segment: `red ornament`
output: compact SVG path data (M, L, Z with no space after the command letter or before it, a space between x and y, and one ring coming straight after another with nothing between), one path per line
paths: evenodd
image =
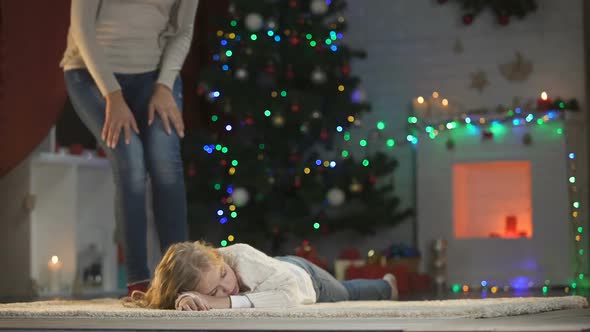
M492 139L494 135L493 134L492 132L488 130L484 130L482 133L482 139L484 140L488 140Z
M290 43L295 46L299 45L300 41L300 38L296 37L291 37L290 39Z
M245 121L246 125L253 125L254 123L254 119L252 117L248 117Z
M192 177L196 176L197 172L195 167L191 165L188 169L187 171L187 175L192 178Z
M291 106L291 110L294 112L299 112L300 110L300 106L296 104L295 104Z
M505 15L502 15L498 16L498 23L503 26L505 26L509 24L509 16Z
M329 136L327 131L326 129L322 129L320 134L320 138L323 140L327 140Z
M69 148L69 153L73 155L80 155L82 154L84 149L82 145L83 144L71 144Z
M471 25L473 23L474 17L472 14L467 14L463 16L462 20L464 25Z
M225 160L221 160L220 163L221 166L226 166L227 165L227 161Z
M350 73L350 66L348 65L343 65L341 68L341 70L342 74L347 75L351 74Z

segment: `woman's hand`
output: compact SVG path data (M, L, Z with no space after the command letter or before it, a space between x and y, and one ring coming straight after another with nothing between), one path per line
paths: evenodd
M150 101L148 110L149 112L149 126L153 123L156 111L162 120L165 129L168 135L171 135L170 121L180 137L184 137L184 125L182 116L174 99L171 90L165 85L157 83L154 88L154 92Z
M207 311L213 308L206 299L200 293L196 292L185 293L185 294L181 295L182 298L177 302L175 306L177 310L188 311Z
M114 149L119 141L121 130L124 130L125 140L126 144L130 144L131 138L131 132L132 128L139 135L139 130L135 119L123 97L121 90L119 90L106 95L106 116L101 136L107 147Z

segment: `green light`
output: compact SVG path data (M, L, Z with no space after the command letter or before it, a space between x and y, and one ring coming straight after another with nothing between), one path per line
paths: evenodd
M213 115L211 118L212 121L214 122L218 121L218 116L217 115Z
M395 140L393 139L388 139L386 144L387 144L388 147L394 147L395 145Z
M231 50L227 50L225 54L226 54L227 57L231 57L233 53Z
M314 229L316 229L316 230L320 228L320 224L317 222L313 224Z
M432 131L429 135L429 136L431 139L435 139L436 138L436 134L433 132Z
M326 39L325 42L327 45L331 45L332 43L332 39Z
M369 160L365 159L364 159L362 163L362 165L366 167L369 166Z
M579 202L574 202L573 205L574 208L579 208L580 205Z
M577 228L578 233L582 233L583 231L583 227L581 226Z
M452 288L452 292L457 293L459 292L461 288L459 284L453 284Z
M223 147L221 151L222 151L223 154L225 154L229 151L227 147Z
M257 39L257 35L255 34L251 34L250 38L252 41L256 41Z
M306 37L306 39L311 40L313 38L312 34L307 34Z
M350 133L346 132L344 135L344 139L345 141L349 141L351 137L350 138Z
M283 90L282 92L281 90L281 95L282 97L286 97L287 95L287 91Z
M543 286L542 291L544 292L542 293L547 293L548 291L548 287L547 286Z
M584 255L584 249L580 249L579 251L579 255Z
M222 149L222 145L218 144L217 144L215 148L217 151L223 150Z
M514 117L514 111L513 110L509 110L508 112L508 116L512 117L513 115Z
M579 280L583 280L584 278L584 274L582 273L581 272L578 276Z
M232 166L236 167L237 165L238 167L238 161L237 160L233 160L232 162Z
M544 123L543 119L538 119L537 122L538 126L539 125L545 124Z
M314 41L311 41L310 44L311 47L314 47L318 44Z
M576 182L576 178L573 176L569 178L569 182L572 183L572 184Z
M455 129L457 127L457 123L454 121L450 122L446 124L447 129Z
M382 130L384 130L386 125L385 124L383 121L381 121L377 123L377 129Z
M564 102L560 102L559 104L559 108L564 109L566 105L565 104Z
M343 150L341 154L343 158L344 157L345 158L349 156L349 152L347 150Z
M271 111L267 109L267 110L264 111L264 115L267 117L269 117L273 114L272 113Z
M574 281L571 285L572 288L575 289L577 288L577 283L575 282Z
M417 117L411 116L413 117L409 117L408 119L408 123L415 124L419 121L418 120Z
M220 190L221 188L221 184L217 183L214 185L214 189L216 190Z
M425 129L426 133L430 133L433 132L434 128L431 126L427 126Z
M228 243L226 240L222 240L220 243L222 247L226 247Z
M235 212L233 212L230 214L231 218L235 218L233 219L237 218L238 215L237 212L233 211Z
M260 145L259 143L259 148L260 150L264 150L265 148L265 144L261 143Z
M556 132L558 135L562 135L563 133L563 129L562 128L558 128L556 131Z
M364 140L360 140L359 144L361 145L359 146L366 147L367 145L367 141L363 139Z
M236 20L232 20L230 23L230 24L232 27L236 27L237 25L237 21Z
M550 284L550 280L545 280L544 284L545 282L545 285L549 286L548 285Z

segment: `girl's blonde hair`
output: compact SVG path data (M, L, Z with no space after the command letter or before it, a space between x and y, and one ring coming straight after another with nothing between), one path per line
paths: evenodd
M201 280L203 273L208 271L215 266L221 266L224 260L215 247L203 241L197 241L195 242L183 242L174 244L169 247L156 268L153 280L152 280L148 289L145 293L140 291L134 291L131 296L123 299L124 304L130 304L145 308L156 309L174 309L177 296L182 292L194 290Z

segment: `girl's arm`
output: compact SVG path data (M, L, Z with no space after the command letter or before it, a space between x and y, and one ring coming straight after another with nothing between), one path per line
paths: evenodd
M71 12L70 33L78 48L86 66L95 81L103 96L105 97L111 93L121 89L113 73L110 69L103 53L96 40L95 24L100 2L99 0L71 0Z
M175 34L168 39L166 47L162 55L159 77L157 83L161 84L172 90L174 82L182 66L190 48L193 34L193 29L195 17L199 1L197 0L180 0L176 13L176 20L177 30Z

